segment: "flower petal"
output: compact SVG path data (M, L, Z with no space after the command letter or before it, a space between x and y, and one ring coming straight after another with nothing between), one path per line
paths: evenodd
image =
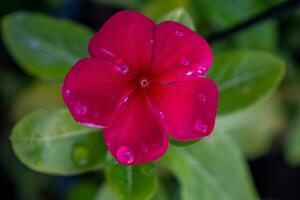
M176 140L184 141L195 140L210 135L214 127L217 109L218 95L218 89L212 80L202 77L198 77L200 78L185 81L168 84L158 84L153 87L151 91L151 95L153 103L160 114L161 119L166 129Z
M120 72L112 65L98 59L90 58L88 59L82 59L76 63L66 76L62 89L62 95L66 104L76 121L88 126L97 127L103 127L108 125L115 112L120 106L125 98L132 92L133 86L130 81L131 77L128 75Z
M208 70L211 66L213 57L212 52L209 45L205 40L205 39L187 27L178 23L170 21L166 21L159 24L156 28L154 40L154 59L152 65L152 73L156 74L158 80L163 81L173 81L184 80L204 75Z
M147 95L143 92L138 91L129 97L128 101L123 105L113 121L111 126L104 130L104 138L108 148L114 157L121 163L125 165L130 165L148 162L156 159L164 154L168 146L168 137L166 132L163 128L159 119L156 115L149 100Z
M116 64L125 65L129 67L133 71L136 73L140 73L141 70L146 69L150 65L152 57L152 51L153 33L155 25L153 21L145 16L137 12L133 11L122 11L117 13L110 18L106 22L98 32L94 36L89 43L89 52L92 57L100 58Z

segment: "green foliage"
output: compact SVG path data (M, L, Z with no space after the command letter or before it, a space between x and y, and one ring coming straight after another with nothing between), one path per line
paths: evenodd
M184 148L180 147L170 146L168 152L162 159L163 165L170 169L179 180L182 190L182 196L183 200L221 200L253 200L258 198L249 179L249 173L242 155L239 150L227 135L216 130L210 138L204 139L194 144Z
M32 113L26 116L14 127L11 139L14 151L20 160L26 165L34 170L50 174L65 175L77 174L93 170L98 170L103 165L103 161L106 153L106 149L99 129L93 129L85 127L75 123L69 112L65 109L60 110L40 110Z
M26 114L35 110L38 109L44 108L49 109L62 107L64 105L62 99L60 92L61 87L57 84L50 83L46 82L40 82L38 81L31 84L20 91L16 98L14 104L13 102L12 115L13 119L19 119Z
M113 191L117 193L118 197L122 200L146 200L150 199L155 194L157 187L157 175L156 168L154 163L145 164L133 166L125 166L117 163L111 158L109 158L106 167L105 171L108 183L112 187Z
M277 97L274 96L262 104L258 104L240 112L235 113L223 116L217 119L217 124L220 126L228 133L237 144L247 157L252 159L260 156L266 153L270 148L273 141L274 136L280 132L283 128L285 120L281 111L281 103Z
M300 138L300 111L298 115L296 118L293 123L290 131L287 137L285 149L285 152L287 160L291 165L296 166L300 164L300 144L299 146Z
M243 109L269 96L278 86L283 77L285 68L282 60L268 53L257 51L243 51L231 51L216 55L214 59L215 61L213 66L208 74L217 84L219 88L219 114L226 114Z
M166 20L170 20L178 22L187 26L193 30L195 30L195 26L191 17L188 13L184 8L179 8L177 9L172 11L166 14L159 19L159 22L166 21Z
M98 190L95 200L118 200L118 199L115 193L114 193L109 185L106 184L104 185Z
M60 19L56 19L42 14L27 12L19 12L8 15L4 19L2 25L2 31L4 42L9 51L17 63L27 72L42 79L59 79L59 80L63 79L67 72L78 59L88 56L87 51L87 45L92 33L89 29L70 21Z

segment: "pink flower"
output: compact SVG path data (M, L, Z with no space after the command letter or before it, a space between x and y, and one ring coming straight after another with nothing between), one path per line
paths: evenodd
M125 165L130 165L148 162L156 159L164 154L168 146L168 132L175 140L186 141L198 139L210 135L214 127L217 107L218 95L217 88L213 81L203 76L208 70L212 63L212 53L209 45L203 38L185 26L172 21L166 21L157 25L150 19L136 11L121 11L110 18L89 42L89 53L92 58L85 58L78 61L66 76L62 90L62 94L65 102L76 121L86 126L104 128L104 139L109 150L118 161Z

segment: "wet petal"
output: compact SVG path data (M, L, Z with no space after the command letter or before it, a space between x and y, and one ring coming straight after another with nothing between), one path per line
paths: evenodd
M112 117L121 104L132 91L134 86L130 83L131 77L127 74L119 70L118 67L112 65L98 59L91 58L89 59L83 59L77 62L69 72L66 77L62 89L62 95L66 104L76 121L81 123L84 125L94 127L103 127L108 125Z
M212 52L209 45L205 40L205 39L185 26L175 22L167 21L159 24L156 28L154 40L154 58L152 66L152 73L156 75L158 80L165 81L171 81L184 80L204 75L208 70L212 63Z
M145 70L149 65L151 61L152 53L152 48L153 32L155 25L153 21L145 16L137 12L133 11L122 11L117 13L110 18L106 22L98 32L94 36L91 40L89 44L89 52L91 56L103 59L117 64L124 65L128 66L133 72L138 73L142 70Z
M128 98L127 103L123 105L113 121L111 126L104 130L104 135L105 141L109 150L116 159L121 163L125 165L129 165L149 162L156 159L164 154L168 146L168 139L167 134L163 128L158 118L153 111L149 100L145 93L138 92Z
M185 141L198 139L210 135L214 127L217 108L218 94L216 85L209 79L202 77L201 78L168 84L157 84L151 91L152 100L160 115L162 121L166 129L176 140Z

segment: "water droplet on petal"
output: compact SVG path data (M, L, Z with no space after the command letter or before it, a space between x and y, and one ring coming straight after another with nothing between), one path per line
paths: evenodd
M194 72L190 71L185 74L188 76L190 76L194 74L192 73Z
M102 48L101 51L108 56L112 58L113 58L117 57L110 51L104 48Z
M149 148L147 144L146 143L142 143L141 146L141 151L145 153L147 153L149 150Z
M75 106L75 112L79 115L85 115L87 113L88 109L89 108L82 103L77 103Z
M131 150L132 149L126 146L121 146L117 151L116 157L117 155L117 159L120 163L127 164L132 164L134 161L134 152Z
M206 133L208 129L207 123L206 125L201 119L198 119L195 124L195 130L198 131L203 132L201 133Z
M89 152L87 148L85 146L81 145L80 146L76 146L73 151L73 160L77 165L82 166L86 165L88 162Z
M88 127L95 128L103 128L103 126L93 123L83 122L79 123L81 124Z
M164 114L161 110L159 113L159 115L162 117L160 118L164 118Z
M125 97L123 101L125 104L128 100L128 97Z
M177 30L175 34L180 37L182 37L184 34L182 30Z
M68 96L72 95L71 94L71 90L67 89L65 91L65 95Z
M199 95L198 93L198 98L200 102L206 102L207 98L205 94L201 93Z
M126 65L122 64L117 64L116 66L116 70L121 73L124 74L128 74L129 73L129 69Z
M190 63L188 59L184 58L185 59L182 59L180 63L182 64L180 65L187 66L190 64Z
M154 40L151 39L150 42L152 45L154 42Z

